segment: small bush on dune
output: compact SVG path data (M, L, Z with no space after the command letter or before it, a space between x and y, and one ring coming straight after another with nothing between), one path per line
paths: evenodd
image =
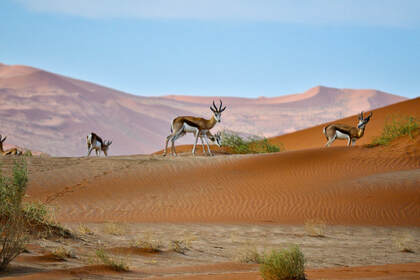
M125 272L129 271L129 267L122 258L119 258L111 257L106 253L104 249L98 249L96 252L96 257L105 265L109 267L113 270L120 272Z
M231 148L233 153L238 154L268 153L278 152L284 150L283 146L270 143L267 138L262 138L252 137L245 139L238 135L237 134L224 132L222 138L222 145Z
M11 178L5 177L0 174L0 271L5 269L11 261L24 251L24 246L27 240L27 234L25 225L24 214L22 207L22 200L25 193L27 181L28 181L26 163L22 160L14 162L13 173Z
M413 134L420 128L420 122L415 117L411 116L394 116L387 120L381 135L375 138L369 146L372 147L380 145L387 145L393 140L398 137L407 135L413 138Z
M304 256L299 247L296 246L289 249L277 250L273 250L270 254L265 256L262 264L260 267L260 271L262 276L264 280L302 280L306 279L304 272Z

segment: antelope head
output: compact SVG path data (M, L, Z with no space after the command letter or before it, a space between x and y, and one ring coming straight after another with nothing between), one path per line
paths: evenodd
M364 118L363 114L363 110L359 116L359 121L357 127L360 129L364 128L365 126L370 120L372 116L372 112L370 113L368 117Z
M217 105L216 107L214 100L212 106L210 108L213 113L214 117L217 122L221 122L221 116L222 112L226 109L226 106L222 108L222 102L220 99L220 104L218 108L217 109Z
M218 132L214 135L213 134L213 139L210 139L219 147L223 146L222 145L221 133L220 131Z

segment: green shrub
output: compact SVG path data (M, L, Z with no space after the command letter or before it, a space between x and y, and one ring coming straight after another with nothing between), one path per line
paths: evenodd
M420 125L419 121L415 117L411 116L394 116L390 119L388 118L386 122L383 130L381 136L375 138L369 146L387 145L393 140L398 137L407 135L413 138L413 133L419 129Z
M265 256L262 264L260 267L260 271L262 276L264 280L301 280L305 279L304 268L304 256L299 247L295 246L289 249L277 250L273 250L270 255Z
M26 150L23 154L23 156L32 157L33 156L31 150Z
M238 154L266 153L270 153L277 152L284 150L283 145L271 144L267 138L263 138L251 137L245 139L236 134L224 132L222 138L222 146L226 146L231 148L233 153Z
M24 251L24 246L27 240L27 234L22 206L22 200L25 193L27 181L28 181L26 163L24 160L17 160L13 168L13 172L11 177L5 177L0 173L0 271L5 269L11 261Z

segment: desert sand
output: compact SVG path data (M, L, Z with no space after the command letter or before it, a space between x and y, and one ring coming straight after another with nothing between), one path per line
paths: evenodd
M368 147L364 145L380 133L386 116L400 112L418 116L419 98L376 110L363 138L355 147L343 147L338 143L329 148L323 148L322 126L275 138L285 143L286 151L272 154L252 155L226 155L220 151L215 157L191 156L189 147L178 157L164 157L159 154L105 157L33 157L28 159L29 181L27 200L44 202L54 207L56 219L79 235L80 239L49 239L33 242L27 252L18 257L7 277L22 279L122 279L261 279L256 264L243 263L244 257L250 251L262 252L298 243L307 258L307 274L309 279L420 279L420 136L398 138L388 146ZM132 271L118 274L92 261L96 249L103 247L109 254L125 259ZM133 245L136 240L149 240L162 243L161 251L156 253L143 252ZM51 252L58 247L70 248L75 257L60 261L51 258ZM3 170L7 170L13 163L13 157L0 158ZM183 243L186 251L182 254L174 251L173 240ZM315 227L322 228L322 236L312 237L311 230ZM401 251L401 246L409 248L413 253ZM354 117L340 121L354 123ZM88 234L83 228L89 228L92 234Z

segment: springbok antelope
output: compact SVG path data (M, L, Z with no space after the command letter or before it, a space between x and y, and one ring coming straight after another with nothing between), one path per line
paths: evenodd
M172 155L176 156L175 145L175 141L179 138L183 136L187 133L193 133L195 137L195 142L192 150L192 154L195 155L195 151L197 143L199 137L204 139L206 143L208 150L209 154L212 155L209 145L208 141L208 137L209 130L213 128L216 124L216 123L221 121L221 116L222 112L226 109L226 106L222 108L222 102L220 99L220 104L218 109L213 100L213 103L210 109L213 113L212 117L209 119L200 118L191 116L181 116L177 117L172 121L171 126L171 134L166 137L165 147L163 156L166 156L168 143L170 140L172 144L171 149Z
M357 139L361 138L364 134L365 129L366 125L370 120L372 116L372 111L367 118L363 117L363 110L359 116L359 121L357 127L354 127L342 124L331 124L323 128L323 132L326 137L328 141L326 144L327 147L331 145L336 139L343 139L348 141L347 146L354 145Z
M0 151L4 156L9 155L21 155L23 154L22 151L21 151L16 148L12 148L5 151L4 152L3 145L3 144L7 138L7 136L6 135L3 139L1 135L0 136Z
M207 139L208 139L219 147L223 146L222 145L221 132L217 132L217 133L213 135L210 131L207 131L206 134ZM203 137L204 136L200 135L201 143L202 143L203 153L204 154L206 153L205 150L204 144ZM208 152L211 157L213 154L211 152L207 142L206 142L207 144Z
M109 147L112 143L112 141L105 141L101 139L98 135L92 132L87 136L88 155L87 156L89 157L93 149L95 149L96 155L99 156L102 150L106 157L107 156L107 152Z

